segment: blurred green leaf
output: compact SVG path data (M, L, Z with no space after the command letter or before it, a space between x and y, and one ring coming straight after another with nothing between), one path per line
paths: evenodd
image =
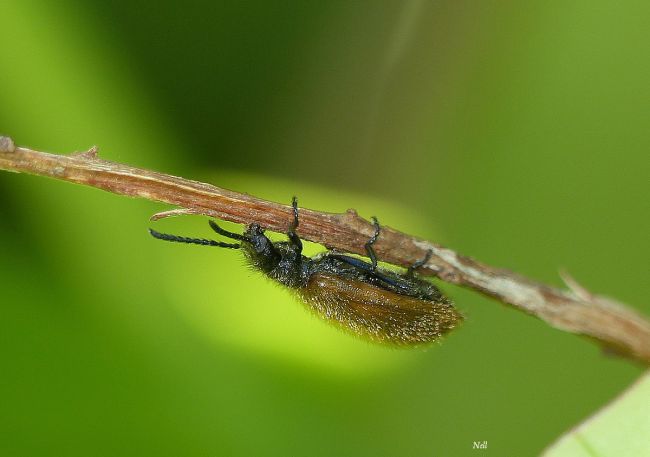
M650 456L650 442L648 438L650 433L650 373L649 371L607 406L562 437L544 453L544 457L609 457L632 456Z

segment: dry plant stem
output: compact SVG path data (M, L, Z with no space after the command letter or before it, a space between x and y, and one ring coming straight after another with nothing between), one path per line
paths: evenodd
M413 237L384 226L378 241L374 246L380 260L397 265L407 266L424 257L429 249L433 252L430 261L419 270L422 274L435 275L447 282L471 288L539 318L555 328L590 337L622 354L650 365L650 322L626 306L592 294L567 277L570 290L561 290L528 279L507 270L494 268L436 244ZM278 232L286 232L292 217L291 207L199 182L99 159L95 148L85 152L65 156L46 153L15 146L7 136L0 139L0 169L45 176L98 188L114 193L177 205L181 209L163 213L159 217L181 214L200 214L224 220L245 224L256 222L267 229ZM373 233L373 226L352 210L340 214L326 213L301 208L301 219L297 232L304 239L346 252L364 254L364 244Z

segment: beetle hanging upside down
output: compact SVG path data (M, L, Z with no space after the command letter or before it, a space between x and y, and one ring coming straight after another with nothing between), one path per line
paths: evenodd
M462 321L462 316L436 286L416 276L414 271L428 261L431 251L425 258L411 266L404 275L377 266L377 260L373 247L380 234L380 226L374 217L375 232L365 246L371 264L351 256L328 252L310 258L302 255L302 243L295 231L299 223L297 200L293 197L294 217L288 231L288 242L273 242L266 237L262 228L256 223L250 224L243 234L232 233L223 229L210 219L209 224L216 233L239 242L230 243L165 234L150 229L151 235L161 240L235 249L242 249L250 264L274 280L296 291L299 298L318 315L346 330L374 341L403 345L414 345L432 342L451 330Z

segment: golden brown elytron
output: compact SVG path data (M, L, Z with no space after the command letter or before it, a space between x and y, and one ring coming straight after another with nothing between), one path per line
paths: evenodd
M208 222L216 233L239 242L230 243L165 234L150 229L151 235L161 240L237 249L241 249L251 265L272 279L296 291L298 297L322 318L336 324L341 328L374 341L403 345L416 345L434 341L458 325L462 320L462 316L436 286L416 276L415 270L427 262L428 256L410 267L404 275L378 267L373 245L380 235L380 226L374 217L375 233L365 245L371 263L350 256L329 252L310 258L302 255L302 243L295 231L299 223L297 200L293 198L294 217L288 231L288 242L274 242L268 239L258 224L250 224L242 235L221 229L213 220Z

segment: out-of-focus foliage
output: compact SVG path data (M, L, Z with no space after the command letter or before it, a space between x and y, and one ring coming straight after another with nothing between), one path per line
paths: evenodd
M287 203L295 193L305 207L334 211L355 207L363 216L377 215L382 223L442 243L489 262L559 286L557 268L564 267L588 288L630 303L648 315L647 287L650 85L650 2L479 2L445 1L270 2L16 1L1 2L0 133L13 135L17 143L52 152L75 151L97 144L105 158L164 171ZM237 252L161 243L147 236L148 216L165 207L40 178L0 173L0 455L223 455L316 456L473 455L472 442L488 440L486 455L534 455L629 384L641 371L627 362L603 356L595 346L468 291L443 285L467 317L466 324L442 343L425 350L394 350L356 340L311 317L288 293L244 268ZM155 227L180 234L210 236L205 219L189 217L158 222Z
M579 427L573 429L550 448L544 455L548 457L565 457L582 456L586 457L601 456L618 456L622 455L637 456L650 455L650 443L645 438L650 428L650 415L648 415L648 400L650 396L650 375L646 374L611 404L595 415Z

